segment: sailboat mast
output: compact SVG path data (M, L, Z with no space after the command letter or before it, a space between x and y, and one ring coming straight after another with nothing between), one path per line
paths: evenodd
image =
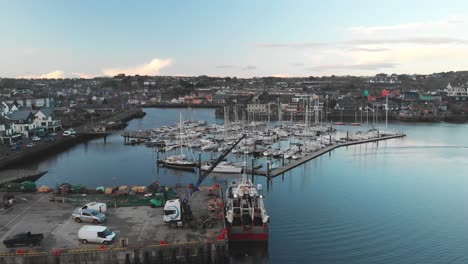
M388 127L388 93L386 96L386 103L385 107L386 111L386 130Z
M179 135L179 145L181 159L183 157L182 148L182 115L180 111L179 113L180 122Z
M362 126L362 114L363 108L362 110L362 105L361 103L360 109L361 113L360 114L360 123Z

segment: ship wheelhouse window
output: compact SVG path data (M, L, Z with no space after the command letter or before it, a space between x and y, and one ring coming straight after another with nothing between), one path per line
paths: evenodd
M174 210L165 210L164 213L166 215L170 215L175 214L176 211Z

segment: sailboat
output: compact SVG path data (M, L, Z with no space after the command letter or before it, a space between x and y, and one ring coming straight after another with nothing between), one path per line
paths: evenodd
M179 145L180 153L181 154L177 155L170 156L163 160L164 165L169 168L183 170L192 170L198 166L197 162L193 160L187 160L185 155L183 153L183 145L182 141L183 135L183 126L181 112L180 114L180 131L178 135L179 141Z
M358 122L357 121L357 114L355 111L355 122L351 123L352 126L359 126L362 125Z

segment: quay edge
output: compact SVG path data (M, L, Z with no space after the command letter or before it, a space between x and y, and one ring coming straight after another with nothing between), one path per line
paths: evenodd
M80 132L76 136L72 137L62 137L54 141L49 142L46 144L39 144L32 148L28 149L22 149L21 151L12 153L1 158L0 159L0 170L8 168L12 166L17 165L23 162L33 160L38 158L36 157L41 157L58 153L78 144L89 140L95 138L105 136L108 134L91 134L81 133L85 129L82 127L76 131ZM131 109L113 117L112 121L123 122L127 122L133 119L138 118L142 118L147 114L140 108L135 109Z
M63 251L57 249L50 252L19 252L8 254L0 254L0 263L7 264L21 264L25 263L44 264L52 263L61 264L73 264L77 263L100 264L115 264L120 263L131 264L154 263L207 263L220 264L229 263L229 259L228 246L226 241L217 241L213 243L196 242L184 243L147 245L149 246L134 248L112 247L106 247L102 248L97 245L96 249Z

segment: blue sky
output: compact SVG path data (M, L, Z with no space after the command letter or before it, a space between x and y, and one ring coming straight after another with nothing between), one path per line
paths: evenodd
M111 75L121 71L129 74L168 75L201 75L250 77L255 76L315 76L336 74L369 75L381 72L394 73L424 73L455 70L466 70L468 66L468 1L243 1L45 1L19 1L0 0L0 59L0 77L86 77Z

